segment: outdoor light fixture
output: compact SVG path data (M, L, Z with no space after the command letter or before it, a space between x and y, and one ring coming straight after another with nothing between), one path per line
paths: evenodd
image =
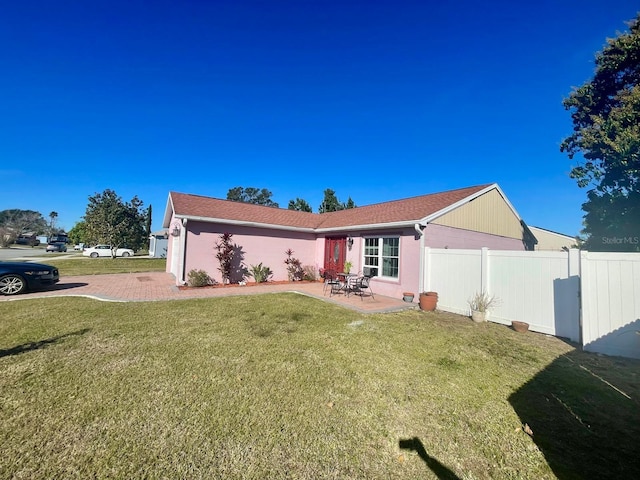
M349 250L351 250L353 245L354 241L352 237L349 237L347 243L348 241L348 246Z
M175 237L178 237L180 234L180 229L178 225L174 225L171 231L171 235Z

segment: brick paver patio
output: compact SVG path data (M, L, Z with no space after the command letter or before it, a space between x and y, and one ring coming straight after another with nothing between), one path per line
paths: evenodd
M13 296L0 297L0 301L8 301L34 298L68 296L84 296L106 301L115 301L120 302L174 300L242 295L250 295L283 292L295 292L330 302L365 313L374 313L396 311L418 308L417 303L407 303L402 300L375 294L373 298L367 295L362 298L356 295L346 296L342 294L331 296L323 294L323 284L319 282L315 283L298 282L283 284L264 284L253 286L239 286L220 288L203 288L181 289L176 287L174 277L170 274L163 272L146 272L144 273L112 274L76 276L62 278L58 284L45 290Z

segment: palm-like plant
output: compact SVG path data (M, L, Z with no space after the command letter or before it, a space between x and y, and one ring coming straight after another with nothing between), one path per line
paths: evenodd
M269 278L273 273L268 266L263 266L261 262L257 265L251 265L249 270L249 274L253 277L256 283L260 283L268 281Z

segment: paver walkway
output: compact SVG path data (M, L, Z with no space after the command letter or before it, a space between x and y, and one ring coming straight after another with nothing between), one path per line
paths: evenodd
M0 296L0 301L6 301L46 297L73 296L85 296L101 300L119 302L173 300L273 293L284 292L294 292L317 298L365 313L374 313L396 311L419 308L416 303L407 303L401 300L374 294L374 298L366 295L362 298L356 295L346 296L342 294L330 297L323 293L323 283L312 283L264 284L253 286L239 286L220 288L206 288L180 289L176 287L173 275L163 272L145 272L140 273L91 275L77 276L61 278L59 283L45 290L13 296Z

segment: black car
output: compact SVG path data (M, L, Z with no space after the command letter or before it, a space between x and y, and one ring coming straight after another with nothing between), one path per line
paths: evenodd
M53 285L59 281L59 273L57 268L49 265L36 263L24 262L0 262L0 295L12 295L40 288L40 287Z

